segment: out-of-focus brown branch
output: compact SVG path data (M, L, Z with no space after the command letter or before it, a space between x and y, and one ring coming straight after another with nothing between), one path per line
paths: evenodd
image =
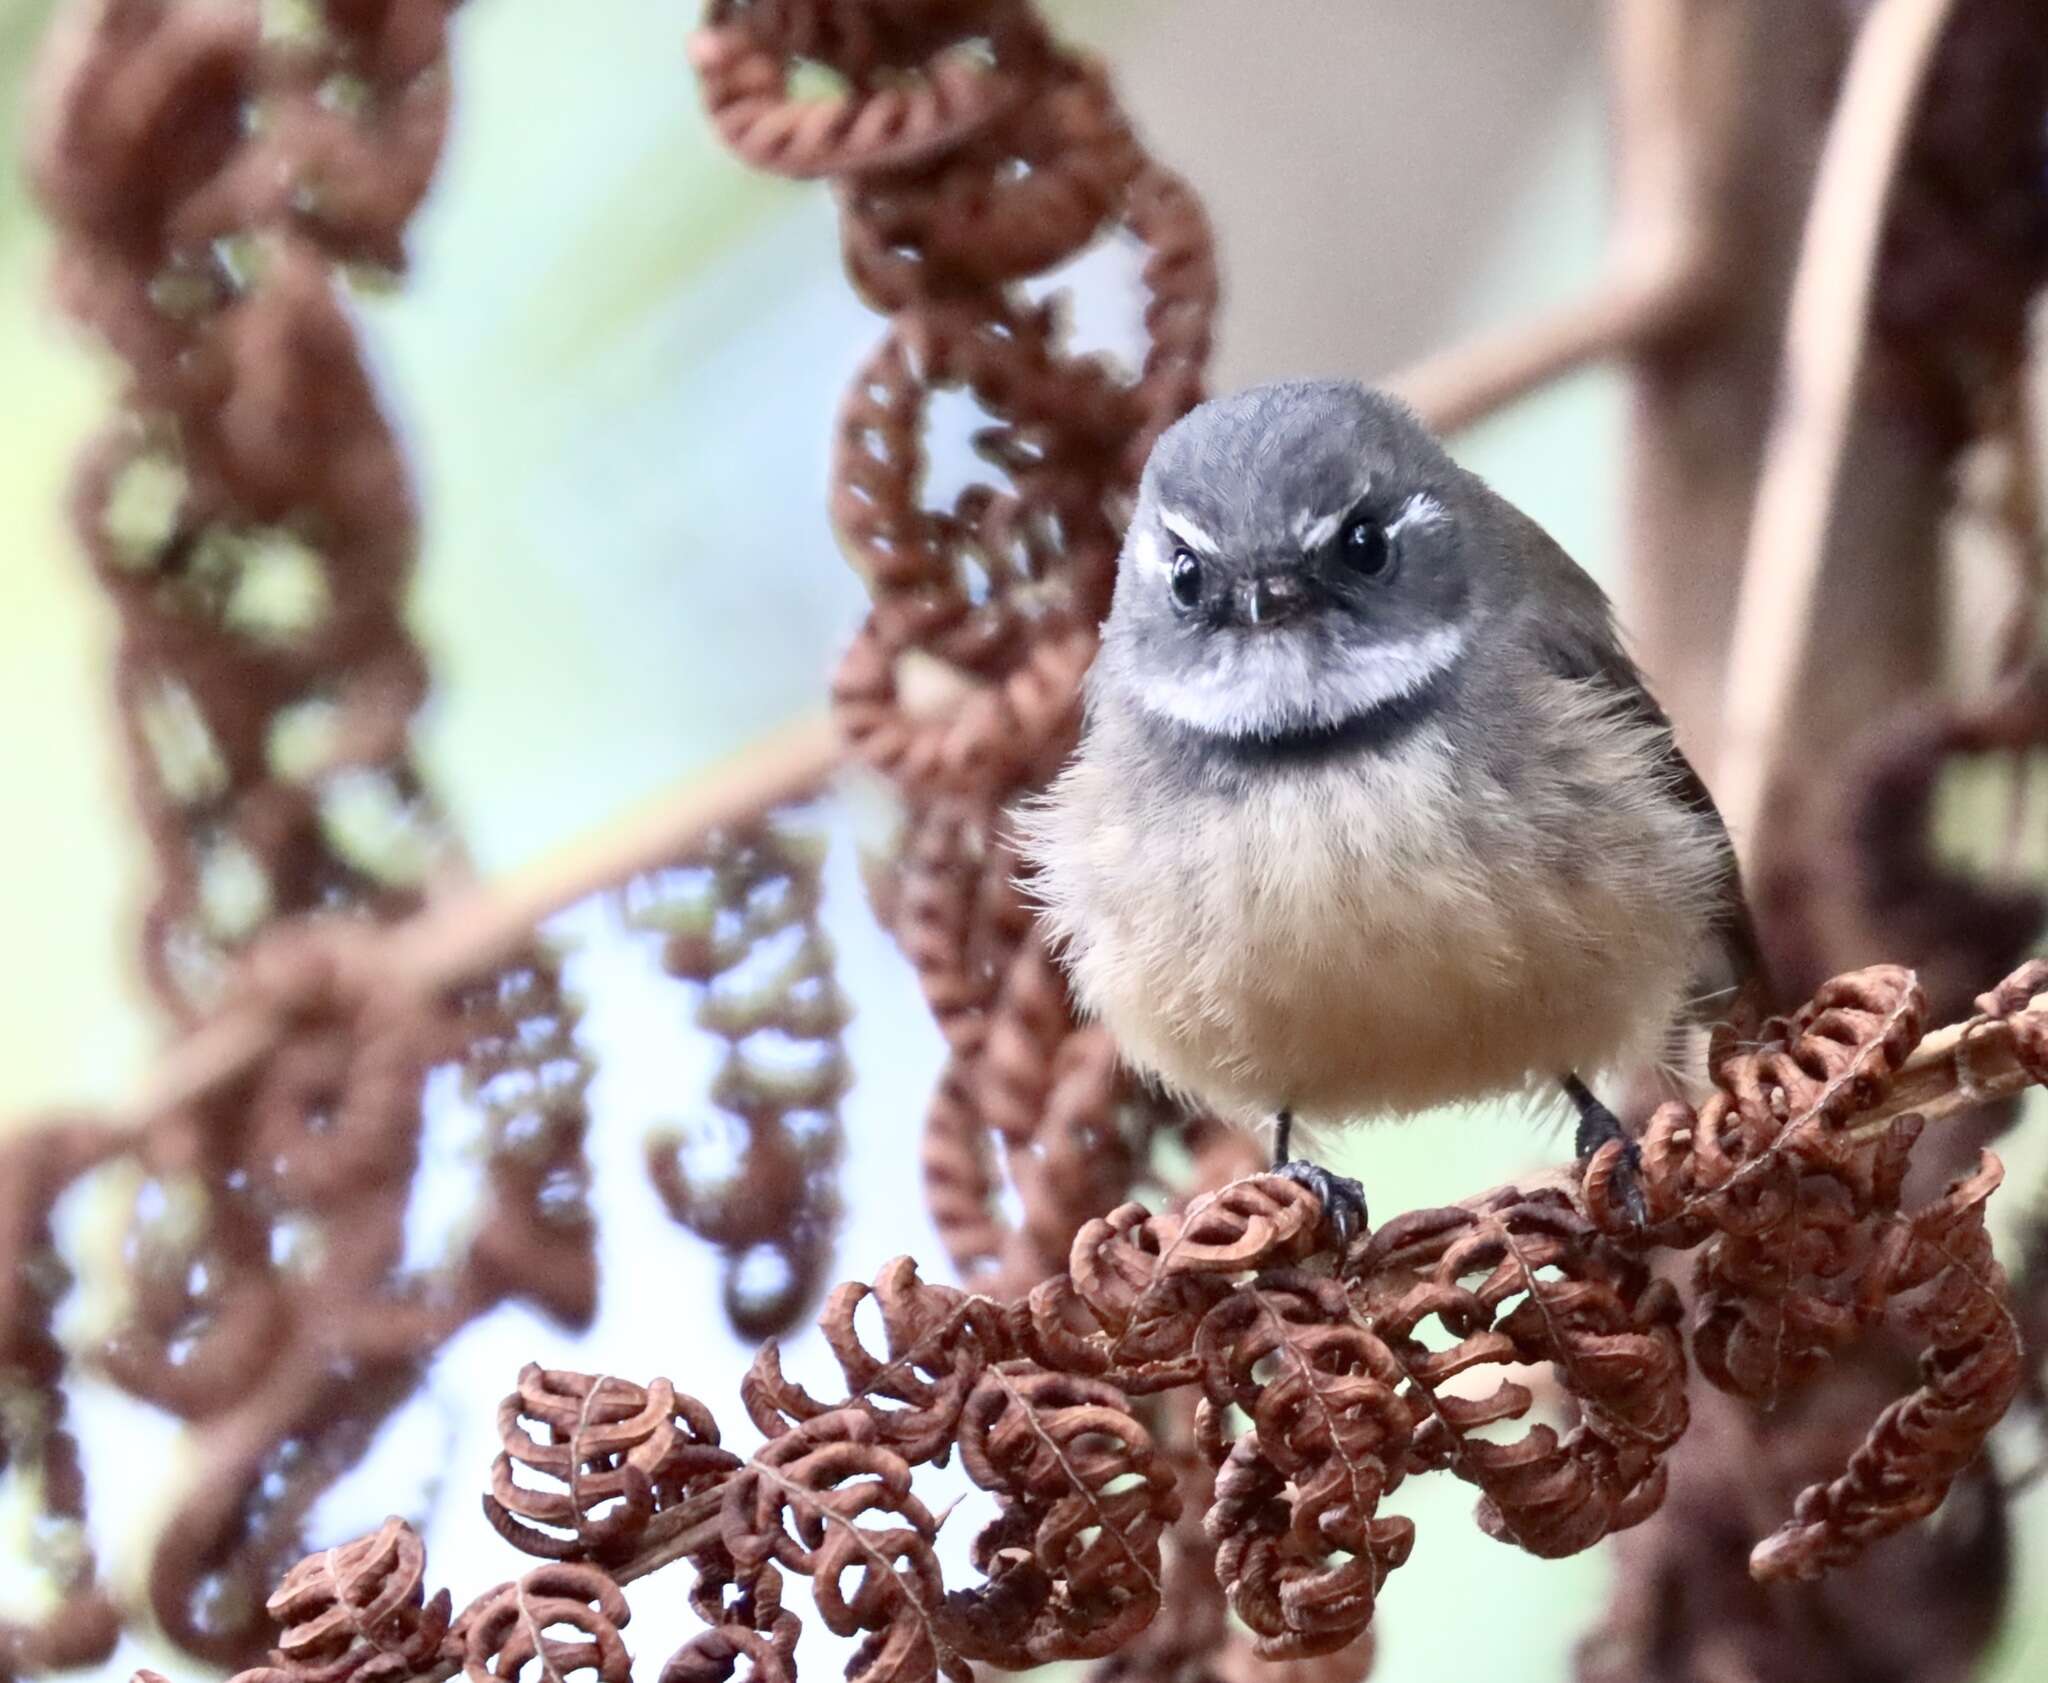
M1697 295L1690 273L1675 270L1643 277L1616 275L1584 296L1530 322L1490 333L1433 355L1388 381L1391 390L1410 404L1433 430L1449 433L1465 428L1585 365L1625 354L1683 322Z
M376 984L413 997L428 998L482 974L528 941L537 923L591 895L675 858L715 830L816 792L840 760L839 736L828 717L814 714L757 739L713 769L691 777L639 810L606 824L537 863L433 904L386 933L366 932L356 957ZM250 1069L286 1032L282 1015L258 1001L233 1006L180 1038L154 1071L140 1103L126 1117L131 1129L197 1098Z
M1700 54L1726 45L1697 27L1698 0L1645 0L1610 9L1610 71L1622 166L1616 217L1602 276L1583 296L1531 320L1432 354L1388 382L1437 431L1458 431L1586 364L1629 355L1678 331L1711 303L1717 289L1713 178L1732 111L1726 80L1701 73Z
M598 828L527 869L516 871L481 889L427 909L392 932L388 951L394 979L423 992L446 986L483 967L528 937L537 923L588 896L686 852L710 831L759 815L816 791L840 761L840 739L830 719L821 713L806 716L746 744L706 772L689 777L639 809Z
M1771 778L1781 757L1817 597L1825 545L1864 356L1878 251L1893 181L1929 65L1956 0L1879 0L1861 25L1825 144L1789 304L1775 425L1768 440L1741 580L1725 698L1716 794L1739 847L1751 846Z

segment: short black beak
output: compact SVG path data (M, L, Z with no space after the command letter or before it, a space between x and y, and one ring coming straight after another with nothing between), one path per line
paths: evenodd
M1286 571L1257 575L1240 586L1238 594L1241 616L1245 624L1256 627L1276 625L1297 617L1312 604L1311 584L1299 572Z

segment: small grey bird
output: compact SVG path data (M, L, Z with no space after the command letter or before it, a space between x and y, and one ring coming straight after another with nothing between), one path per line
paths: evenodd
M1750 916L1724 823L1625 651L1600 588L1532 521L1455 462L1398 401L1351 382L1270 384L1201 405L1161 436L1144 470L1098 658L1087 677L1084 732L1076 756L1021 825L1037 897L1083 1008L1107 1025L1128 1061L1188 1098L1251 1127L1277 1123L1276 1167L1318 1189L1341 1237L1365 1219L1357 1184L1288 1158L1291 1121L1339 1122L1510 1092L1564 1090L1578 1111L1580 1155L1623 1133L1585 1078L1663 1059L1675 1036L1762 986ZM1641 1218L1632 1172L1623 1190Z

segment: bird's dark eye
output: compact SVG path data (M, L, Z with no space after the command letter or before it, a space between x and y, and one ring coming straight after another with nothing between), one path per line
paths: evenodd
M1174 550L1169 575L1169 588L1175 602L1183 608L1192 608L1200 599L1202 583L1202 569L1199 561L1191 551L1184 547Z
M1339 553L1346 566L1365 578L1377 577L1388 571L1392 558L1392 551L1387 532L1382 526L1368 517L1360 516L1349 522L1340 533Z

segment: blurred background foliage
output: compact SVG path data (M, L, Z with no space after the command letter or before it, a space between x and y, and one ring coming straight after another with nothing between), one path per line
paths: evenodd
M829 422L845 377L878 328L841 282L825 190L745 173L718 148L698 110L680 49L693 13L684 0L589 0L572 9L479 0L458 14L455 129L401 289L357 298L391 411L409 443L426 523L414 608L440 687L420 734L441 793L483 870L531 857L821 696L823 675L862 602L822 518ZM1220 378L1226 385L1281 372L1384 369L1469 327L1562 295L1589 269L1600 235L1597 7L1589 0L1463 3L1419 27L1402 6L1373 3L1338 21L1316 6L1282 6L1257 60L1233 64L1242 18L1206 0L1099 0L1053 8L1064 27L1109 53L1154 144L1202 189L1221 228L1229 305ZM0 1095L8 1112L129 1091L149 1041L122 947L138 869L103 690L112 627L62 528L69 462L107 407L110 370L41 297L50 242L17 167L0 178L0 516L7 557L0 676L13 718L0 773L31 822L9 837L13 878L37 887L14 907L10 944L33 958L38 984L0 1026ZM1565 385L1467 440L1466 452L1599 571L1613 534L1614 394L1597 374ZM19 138L35 50L54 0L0 0L0 120ZM1379 37L1415 65L1337 52L1314 62L1334 78L1319 98L1285 97L1322 16L1342 48ZM1305 181L1300 153L1335 152ZM1495 133L1451 132L1482 114Z
M827 531L823 496L831 417L844 381L879 329L842 283L826 191L745 173L718 148L701 116L681 48L694 12L686 0L473 0L458 14L455 130L402 287L358 299L390 410L409 441L425 522L413 610L439 685L420 732L433 781L483 872L544 853L822 697L824 676L864 601ZM1218 226L1227 294L1218 384L1300 372L1382 373L1461 334L1564 297L1594 269L1602 228L1604 138L1597 0L1384 0L1249 7L1240 0L1072 0L1050 8L1062 27L1102 49L1156 151L1200 189ZM0 753L10 995L0 1018L0 1117L121 1099L136 1089L154 1041L130 954L141 870L106 693L113 629L62 522L69 463L109 406L110 369L41 299L49 240L14 167L0 173ZM1479 1670L1536 1683L1567 1674L1570 1642L1600 1605L1600 1558L1542 1563L1489 1544L1469 1525L1467 1493L1444 1480L1392 1504L1417 1518L1423 1541L1380 1614L1384 1683ZM834 907L843 978L859 1009L848 1125L850 1218L835 1274L864 1275L903 1244L919 1097L939 1054L914 988L847 892ZM1459 451L1610 583L1617 518L1619 383L1597 372L1562 383L1461 440ZM1338 1152L1383 1212L1444 1201L1564 1145L1517 1113L1372 1132ZM653 1309L673 1330L656 1352L615 1297L593 1337L722 1399L744 1358L706 1290ZM634 983L615 978L620 1000L587 1020L602 1066L594 1153L635 1171L640 1110L690 1101L625 1097L637 1037L681 1034L682 1012L622 1002ZM446 1382L479 1417L523 1356L568 1357L529 1321L452 1354ZM0 0L0 122L18 139L49 0ZM640 1188L626 1208L600 1200L608 1259L634 1246L689 1249ZM1996 1677L2048 1676L2048 1613L2024 1590ZM435 1528L436 1562L457 1584L499 1570L467 1499L447 1503L448 1535L485 1550L471 1562ZM1130 288L1085 281L1080 325L1129 320ZM2037 1498L2018 1566L2022 1583L2048 1584L2048 1526ZM2016 1185L2039 1184L2043 1152L2021 1147ZM602 1001L608 964L595 954L578 979ZM1487 1606L1470 1606L1473 1565L1485 1553Z

